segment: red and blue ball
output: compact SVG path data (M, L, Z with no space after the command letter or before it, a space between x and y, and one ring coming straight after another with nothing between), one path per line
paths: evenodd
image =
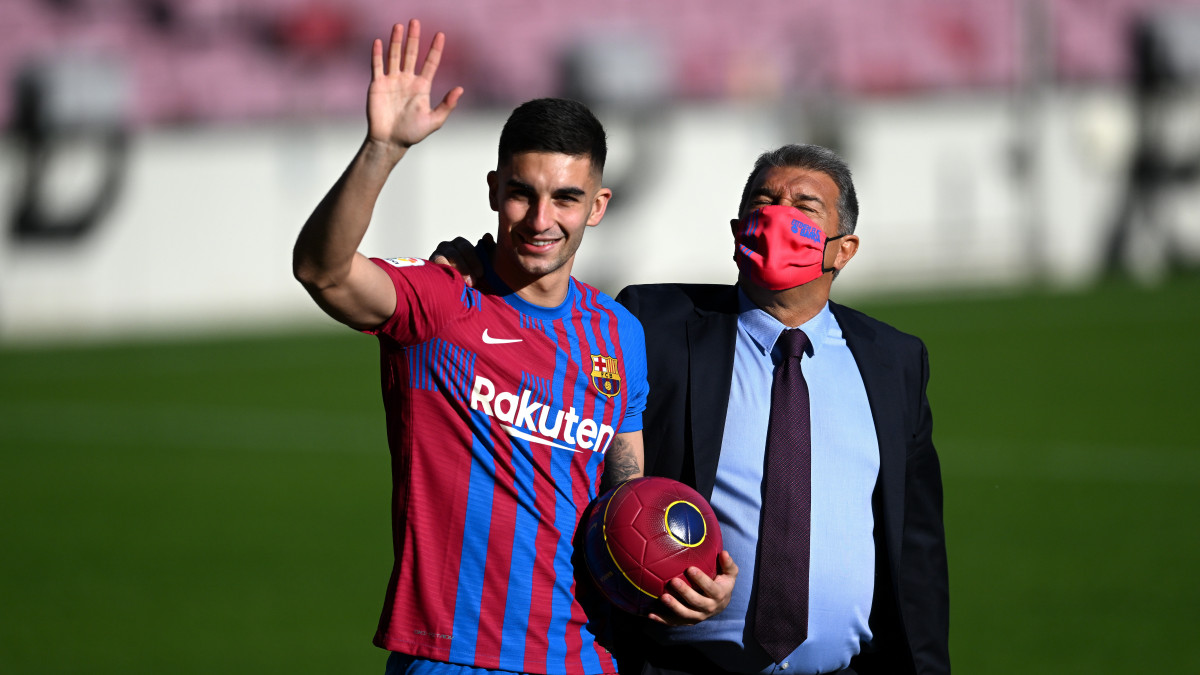
M593 579L605 596L617 607L633 614L644 615L653 609L659 597L665 592L667 582L676 577L687 580L683 572L693 565L712 577L716 577L717 559L722 549L721 533L711 506L698 492L680 482L661 477L645 477L626 481L601 496L594 505L586 524L584 547L585 561Z

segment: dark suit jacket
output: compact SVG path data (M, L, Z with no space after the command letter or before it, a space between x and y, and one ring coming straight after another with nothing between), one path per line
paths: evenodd
M942 491L939 462L931 439L932 421L925 388L929 377L927 351L921 341L861 313L831 302L831 307L860 370L867 393L879 443L880 471L873 497L876 546L876 584L870 622L874 639L850 665L858 673L949 673L948 634L948 581L942 513ZM667 476L690 484L709 499L714 486L733 370L738 304L736 286L664 284L626 287L616 298L640 319L645 329L650 390L643 431L647 475Z

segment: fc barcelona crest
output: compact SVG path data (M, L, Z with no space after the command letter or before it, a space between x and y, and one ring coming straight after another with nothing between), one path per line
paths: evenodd
M592 354L591 359L592 365L591 380L596 390L607 397L613 397L620 392L621 380L618 368L618 359L602 355Z

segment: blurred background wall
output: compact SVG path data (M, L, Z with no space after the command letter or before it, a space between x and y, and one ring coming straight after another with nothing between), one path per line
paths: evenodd
M371 40L412 15L449 36L446 57L435 84L435 97L459 83L467 92L448 124L404 159L385 192L363 250L370 255L427 256L438 241L460 234L473 238L494 228L484 181L503 120L515 104L540 95L571 95L591 104L609 128L611 158L605 181L617 191L610 213L582 250L575 274L613 293L627 283L675 280L728 281L734 277L728 226L747 172L758 153L787 142L816 142L841 151L855 172L862 207L860 255L838 283L838 293L1007 287L1033 282L1077 287L1117 272L1148 281L1200 262L1200 2L1159 0L935 0L564 2L537 0L383 2L379 0L5 0L0 15L0 225L0 340L17 341L264 326L318 318L290 271L290 249L301 224L352 155L365 132L363 109Z

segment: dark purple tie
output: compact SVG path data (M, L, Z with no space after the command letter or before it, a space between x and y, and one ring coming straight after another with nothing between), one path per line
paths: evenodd
M800 329L783 330L777 342L782 358L774 374L767 441L757 574L758 584L754 636L776 664L781 662L807 638L810 522L810 454L811 450L809 392L801 370L801 359L810 341Z

